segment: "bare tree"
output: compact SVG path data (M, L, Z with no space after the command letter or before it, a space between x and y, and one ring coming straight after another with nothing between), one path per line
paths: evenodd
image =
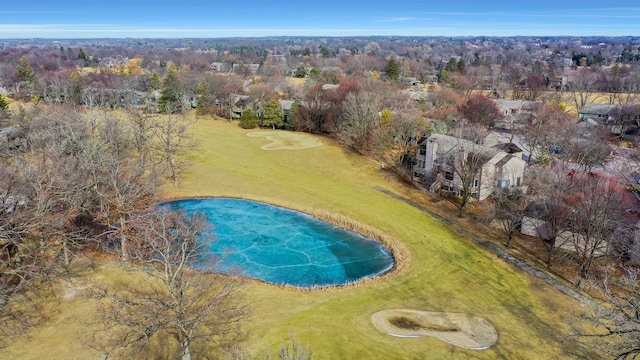
M138 353L153 354L151 345L155 341L170 341L168 349L178 349L176 356L186 360L196 356L208 358L208 353L229 345L238 335L238 323L248 315L248 308L242 301L238 292L240 283L233 276L212 274L207 271L216 265L208 261L208 246L212 236L199 217L187 217L184 213L173 212L168 209L161 209L137 217L131 227L130 267L143 272L149 279L141 286L113 289L103 289L96 294L103 300L99 312L102 328L94 334L93 346L105 352L107 356L114 355L128 357Z
M351 92L346 97L343 104L341 127L340 131L345 143L360 152L364 152L370 149L371 144L375 142L373 138L375 130L379 126L380 114L383 99L379 94L368 91L363 91L358 93Z
M640 269L633 267L625 267L618 271L613 267L605 268L603 278L586 280L585 287L606 303L591 301L583 303L583 311L577 316L580 321L572 325L576 341L595 352L590 357L608 358L621 360L638 358L640 354Z
M52 264L51 260L35 240L27 236L33 214L31 209L26 208L28 201L28 187L20 176L16 176L16 172L22 171L24 163L19 160L8 164L0 164L0 349L13 336L23 333L31 326L37 324L44 314L33 300L33 296L38 294L37 290L41 282L47 279L51 272Z
M156 190L159 182L154 171L140 166L137 161L128 161L107 155L100 158L100 182L94 187L100 202L100 211L96 217L107 227L115 228L111 235L119 238L120 246L119 252L122 258L127 258L127 237L129 221L135 213L151 205L155 197Z
M133 144L140 162L142 168L146 167L148 157L150 156L150 150L155 128L155 122L153 116L145 112L141 112L131 109L126 112L125 123L127 126L133 139Z
M161 116L154 127L155 133L152 151L157 163L163 165L165 170L176 186L179 184L179 174L188 164L186 157L190 151L197 147L196 141L194 141L190 132L191 126L196 120L183 114L176 113L170 104L165 104L165 114Z
M577 164L585 171L589 173L592 173L594 167L603 165L607 163L611 155L611 147L606 143L606 139L589 138L587 139L574 139L569 142L563 147L563 151L571 161Z
M563 245L559 235L567 230L568 225L570 208L567 205L565 198L568 192L568 181L567 177L571 174L570 170L560 165L556 166L537 169L539 171L531 172L529 191L532 201L525 210L525 214L528 218L523 218L523 225L534 228L538 234L542 243L547 251L546 265L551 268L557 250Z
M569 244L572 252L572 257L579 267L578 281L577 286L588 276L591 267L596 259L610 255L610 246L614 239L619 239L630 234L622 219L623 207L624 202L622 193L623 189L613 181L599 176L594 176L587 174L575 173L568 181L570 182L566 201L571 210L568 217Z
M577 72L577 73L573 81L568 84L569 92L577 113L586 105L592 103L598 96L596 87L598 80L598 74L590 70L582 69Z
M526 122L519 132L523 136L526 147L530 155L528 159L529 163L533 157L542 162L548 160L550 147L556 145L568 142L568 138L573 132L571 131L573 122L571 116L558 107L551 105L541 105L536 109L534 118Z
M461 140L459 144L451 147L445 155L443 164L449 175L453 185L458 195L454 202L459 211L458 216L463 217L463 210L470 200L478 195L481 187L480 178L481 170L491 156L472 143L468 143Z
M300 343L295 336L291 335L291 338L280 346L278 355L280 360L313 360L313 352L309 345L305 346Z
M509 249L514 235L519 231L524 213L528 200L525 194L518 189L511 191L501 188L494 190L491 196L493 203L492 211L489 215L491 219L497 221L502 231L507 238L506 245Z
M303 131L313 133L320 133L325 131L325 122L326 122L329 105L325 99L324 92L322 89L322 85L318 84L309 89L305 95L304 103L297 106L292 118L294 128L299 131Z
M403 160L406 154L416 149L419 138L428 127L426 121L415 114L410 112L398 112L393 118L392 123L387 126L383 126L383 130L387 129L392 140L392 143L390 147L394 163L397 168L401 168Z

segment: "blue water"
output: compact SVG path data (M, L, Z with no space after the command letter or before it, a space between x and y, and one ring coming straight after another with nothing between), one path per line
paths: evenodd
M287 284L299 287L337 285L344 284L380 274L392 268L393 259L389 251L378 242L355 233L335 226L306 214L258 202L226 198L200 198L179 200L165 204L175 210L184 210L190 215L197 213L205 216L211 224L217 241L212 242L210 255L219 260L214 271L238 273L243 276L259 279L275 284Z

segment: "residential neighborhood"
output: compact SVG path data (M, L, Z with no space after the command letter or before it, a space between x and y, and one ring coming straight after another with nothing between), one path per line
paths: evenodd
M632 289L640 266L640 37L505 36L438 37L438 36L194 38L193 39L0 39L0 358L42 358L42 352L23 345L38 342L53 350L52 358L310 358L311 348L300 346L294 335L311 344L318 358L606 358L611 350L590 345L592 332L559 343L574 331L565 324L580 323L587 331L620 318L573 316L582 309L607 300L609 281L617 281L615 290ZM63 346L50 341L50 328L78 340ZM634 316L611 328L614 331L638 327ZM627 309L637 296L632 290L621 308ZM46 308L46 318L24 318ZM293 349L309 350L301 356L286 357ZM335 339L354 339L354 350ZM631 334L618 342L638 344Z

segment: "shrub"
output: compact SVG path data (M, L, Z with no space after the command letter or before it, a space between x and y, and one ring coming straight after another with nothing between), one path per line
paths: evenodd
M244 111L243 110L240 120L240 126L244 129L252 129L258 126L258 119L257 117L252 110L248 109Z

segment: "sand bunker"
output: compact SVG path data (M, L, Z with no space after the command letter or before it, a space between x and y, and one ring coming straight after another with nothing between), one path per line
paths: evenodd
M451 344L468 349L478 350L487 349L497 342L498 336L494 327L486 320L476 316L466 314L422 311L403 309L386 309L372 315L371 320L375 327L379 330L390 335L398 337L408 337L412 338L426 336L434 337Z
M294 150L301 150L316 147L323 145L321 141L307 134L302 133L277 130L273 130L271 131L260 131L248 133L247 136L254 137L263 137L272 142L261 147L262 150L279 150L283 149Z

